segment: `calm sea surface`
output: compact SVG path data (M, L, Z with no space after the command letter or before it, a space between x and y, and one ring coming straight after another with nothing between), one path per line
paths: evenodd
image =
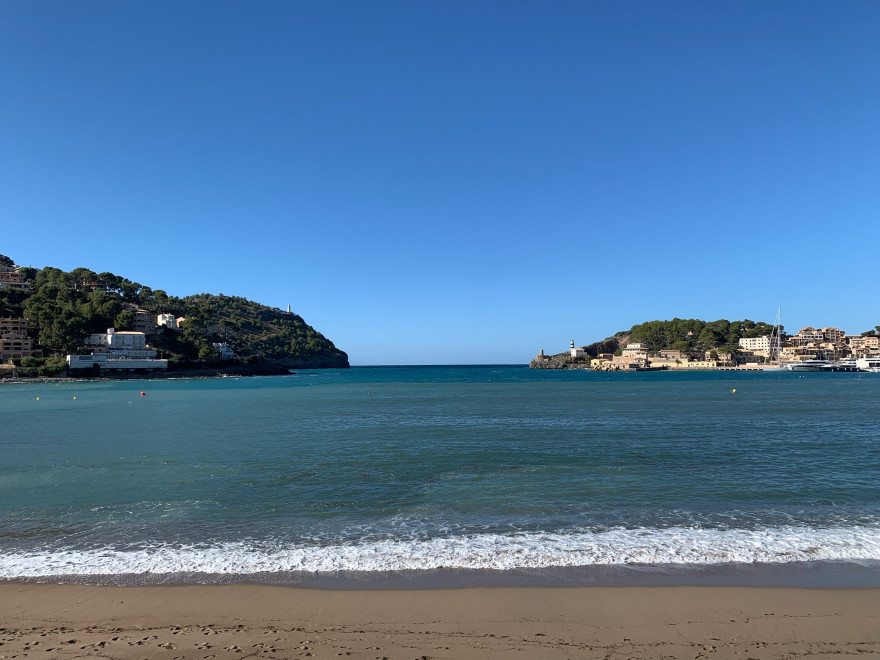
M729 372L613 374L480 366L474 367L397 367L305 372L288 377L0 385L0 579L70 576L303 574L328 571L394 571L446 569L525 569L629 565L655 567L832 562L878 567L880 556L880 375L733 373Z

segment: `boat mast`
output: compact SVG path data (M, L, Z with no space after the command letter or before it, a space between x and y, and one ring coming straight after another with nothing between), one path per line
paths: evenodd
M776 326L775 330L776 336L776 344L777 362L777 366L781 367L781 333L780 329L781 323L781 305L779 305L777 311Z

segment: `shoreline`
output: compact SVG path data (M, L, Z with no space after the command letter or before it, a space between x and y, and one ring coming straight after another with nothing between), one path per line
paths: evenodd
M247 657L282 658L349 658L400 660L419 658L642 658L747 657L759 659L783 657L880 654L880 589L802 589L759 587L668 587L484 588L374 591L324 590L262 585L118 587L0 583L0 657L85 657L194 659Z
M619 588L736 587L826 589L880 589L880 561L827 560L777 563L665 564L621 564L505 569L438 568L434 569L302 571L281 570L244 573L170 572L87 574L65 574L0 578L0 585L16 584L27 585L45 584L123 587L165 587L259 585L336 591L341 590L361 591L535 588L582 588L586 587Z
M231 378L252 378L264 376L278 376L297 375L292 371L287 373L250 374L224 373L214 372L210 373L188 372L164 372L160 374L134 374L127 376L87 377L74 377L66 376L62 377L0 378L0 384L43 384L66 383L90 383L136 381L185 380L201 380Z
M0 378L0 384L44 384L67 383L92 383L138 381L192 380L201 380L249 378L284 376L292 376L297 375L297 371L290 371L283 373L252 373L244 374L240 373L202 372L184 372L166 372L151 374L137 374L100 377L73 377L69 376L57 377L34 377ZM309 369L302 369L303 372Z

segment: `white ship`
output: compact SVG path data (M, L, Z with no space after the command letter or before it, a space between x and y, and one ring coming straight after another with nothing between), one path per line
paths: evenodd
M880 355L873 356L867 356L856 359L856 364L860 370L873 373L880 373Z
M789 371L796 372L817 372L828 371L832 364L829 360L815 359L810 359L799 362L789 363L785 366Z

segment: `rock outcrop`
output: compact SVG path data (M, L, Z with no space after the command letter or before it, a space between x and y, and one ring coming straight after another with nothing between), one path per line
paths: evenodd
M529 367L536 369L590 369L590 360L602 354L612 354L620 347L619 339L612 337L598 342L582 347L584 355L577 357L572 357L571 352L567 352L550 355L539 354L530 362Z
M529 367L536 369L590 369L590 356L574 358L568 353L561 353L549 356L538 355L530 362Z

